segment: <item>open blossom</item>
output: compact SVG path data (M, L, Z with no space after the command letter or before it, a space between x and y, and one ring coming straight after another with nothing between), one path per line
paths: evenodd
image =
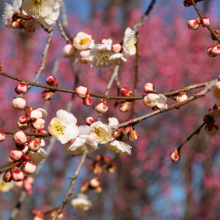
M89 135L90 131L90 127L86 125L84 125L79 127L79 135L74 139L63 145L63 146L62 150L66 153L70 155L74 155L83 154L84 152L89 153L98 149L98 145L94 140L93 136L91 136Z
M124 52L130 55L134 55L136 52L136 48L135 43L136 45L136 41L135 30L134 32L131 28L127 28L125 32L125 35L123 41L123 48Z
M110 143L105 144L106 148L107 148L112 151L118 154L123 155L131 155L131 146L121 141L118 141L116 140Z
M52 136L63 144L64 144L73 139L77 137L79 133L79 130L76 124L77 123L77 119L70 113L66 111L61 109L62 110L58 110L56 114L57 117L52 119L49 124L48 129L50 133Z
M165 107L167 100L166 96L165 96L162 94L157 94L159 95L151 93L149 94L148 95L144 97L144 104L148 107L153 107L158 106L156 107L161 108Z
M83 32L79 32L74 38L73 42L73 46L78 50L85 50L89 48L91 44L92 40L92 36L87 34Z
M15 12L16 13L20 13L20 9L22 4L22 0L12 0L12 5L5 3L6 4L4 13L3 18L5 23L5 27L11 27L12 19L12 18Z
M93 136L93 137L97 144L104 144L109 142L110 140L111 142L111 129L108 125L101 123L103 122L97 121L99 122L95 122L90 125L91 130L89 135Z
M75 209L80 210L86 211L87 210L92 206L92 204L90 200L88 200L88 197L84 194L81 193L77 195L77 197L71 200L71 204Z
M108 44L98 44L93 47L90 53L89 58L89 63L92 68L93 66L100 67L104 67L102 68L108 67L112 65L110 60L109 59L114 53L111 51L112 41L111 39L108 39Z

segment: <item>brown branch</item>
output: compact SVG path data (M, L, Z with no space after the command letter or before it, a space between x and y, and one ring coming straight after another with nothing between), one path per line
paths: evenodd
M52 135L48 133L44 134L46 133L32 133L26 132L28 133L24 132L27 136L43 137L48 137ZM13 131L10 131L2 130L2 132L6 133L5 134L13 135L17 132Z
M4 168L0 169L0 174L1 174L6 171L10 169L19 165L20 163L21 165L21 161L18 161L14 163L9 165L10 166L8 166Z
M61 24L60 20L57 20L58 25L58 29L60 30L61 35L65 40L67 43L70 43L70 40L65 33L63 29L62 22Z

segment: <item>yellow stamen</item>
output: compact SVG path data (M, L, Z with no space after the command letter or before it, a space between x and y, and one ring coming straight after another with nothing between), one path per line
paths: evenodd
M56 133L59 135L64 135L65 127L66 126L63 126L57 119L53 125L53 129L55 132Z
M85 39L81 39L79 43L80 45L84 45L90 42L90 39L88 38L83 38Z

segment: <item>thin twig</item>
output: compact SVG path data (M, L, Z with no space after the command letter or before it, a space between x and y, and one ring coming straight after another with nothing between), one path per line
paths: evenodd
M67 43L70 43L70 39L69 38L65 33L63 29L62 22L61 24L60 20L57 20L59 30L60 30L61 35L65 40Z

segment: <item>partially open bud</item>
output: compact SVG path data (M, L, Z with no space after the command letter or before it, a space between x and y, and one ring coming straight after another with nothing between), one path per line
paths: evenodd
M92 169L94 174L97 175L99 175L102 171L102 167L99 163L95 163Z
M149 93L155 93L156 91L154 85L151 83L146 83L144 86L144 92Z
M199 28L201 21L201 19L199 18L195 19L190 19L188 22L188 28L192 30L197 30Z
M102 99L104 100L100 100L102 101L98 103L97 104L95 107L96 112L100 114L103 114L107 112L108 110L107 100L106 99Z
M102 191L102 187L100 185L98 186L94 189L92 190L96 193L101 193Z
M45 101L49 101L53 98L54 92L53 92L49 90L44 90L41 95L42 97Z
M121 45L117 43L118 44L113 44L112 47L112 51L115 53L119 53L121 51L122 47Z
M126 135L130 133L131 133L132 129L133 130L132 126L129 126L122 128L122 132L125 136Z
M90 186L93 188L95 188L100 185L100 183L97 177L95 177L91 179L90 182Z
M218 108L220 108L219 104L215 104L214 106L209 108L209 112L210 116L215 117L219 117L220 113L220 109Z
M30 160L30 156L28 155L23 155L23 160L28 161Z
M38 129L43 129L45 124L45 120L42 118L38 118L33 120L32 119L32 124L33 128Z
M23 156L23 152L19 150L12 150L10 153L10 157L11 159L16 161L21 159Z
M219 101L220 101L220 82L218 81L215 85L215 87L213 93L215 98Z
M4 141L5 139L5 133L0 130L0 142Z
M207 51L207 55L210 57L215 57L218 56L212 53L213 47L211 46L209 47L208 47Z
M188 99L188 97L184 92L180 92L178 96L177 94L176 101L178 103L182 102Z
M19 118L19 122L22 124L25 124L29 122L30 118L29 117L25 115L21 115Z
M49 76L46 80L46 82L49 86L56 87L58 86L58 83L55 77L53 76Z
M170 153L170 159L173 161L171 162L175 162L179 161L180 157L180 155L177 149L175 148L173 152Z
M15 109L22 110L25 108L26 104L26 100L20 97L16 98L14 98L12 102L12 104Z
M122 134L122 128L119 128L117 131L113 132L114 137L117 138L121 136Z
M6 182L10 182L12 179L11 175L11 171L7 171L4 175L3 177L3 181Z
M36 109L34 109L31 111L30 111L29 115L31 119L40 118L44 117L43 116L42 110L41 112L37 107Z
M128 137L130 139L128 140L135 141L139 138L139 132L138 134L137 129L136 131L135 129L131 131Z
M36 169L36 165L32 162L30 161L25 161L24 163L23 161L21 168L23 172L27 175L34 173Z
M133 92L128 89L127 87L122 87L124 88L121 88L120 92L122 96L126 96L129 97L133 95Z
M84 193L88 191L89 189L89 183L88 182L83 184L82 184L80 188L80 192Z
M126 101L122 101L121 103L120 101L119 108L120 112L125 112L129 111L130 106L130 102Z
M204 27L208 27L210 24L210 19L207 17L203 17L201 20L201 25Z
M81 86L77 88L76 91L76 95L80 98L84 98L88 95L89 91L87 87L83 86Z
M69 44L66 44L63 49L62 52L63 56L66 58L73 57L75 55L76 51L75 47Z
M22 131L17 131L14 135L14 140L16 144L21 145L22 145L27 142L27 135Z
M16 86L15 91L17 94L24 94L28 91L28 87L26 83L21 83L23 82L20 83Z
M24 179L24 174L19 168L15 167L13 169L12 167L11 174L12 180L16 182L19 182Z
M79 54L79 61L83 64L87 64L89 61L90 50L84 50L86 51L81 51Z
M92 104L92 97L88 94L83 100L83 104L86 106L91 106Z
M34 151L34 152L38 151L41 146L40 145L40 140L38 139L33 139L29 141L28 144L28 148L30 151Z
M220 53L220 44L219 44L215 46L214 46L212 50L212 54L215 55L219 55Z
M206 133L213 137L214 136L216 135L219 129L219 127L215 124L209 125L211 124L207 124L205 127L205 129Z
M95 122L95 118L90 116L91 117L87 117L86 120L86 124L90 126L91 124Z
M218 29L214 29L214 31L218 38L220 35L220 30ZM217 40L215 36L211 33L211 36L212 40Z
M27 130L30 126L30 124L29 123L21 124L18 120L17 125L20 130Z

